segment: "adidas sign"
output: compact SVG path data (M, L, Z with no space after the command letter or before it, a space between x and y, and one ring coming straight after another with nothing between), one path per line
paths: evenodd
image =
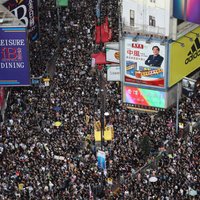
M191 50L190 52L189 50L188 57L185 61L186 66L189 62L190 62L197 58L199 55L200 57L200 42L198 38L196 38L195 41L196 42L192 45Z

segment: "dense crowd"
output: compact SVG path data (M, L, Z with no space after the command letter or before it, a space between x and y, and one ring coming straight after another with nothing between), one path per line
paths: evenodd
M6 120L1 128L0 149L1 164L0 169L0 200L17 199L90 199L92 193L94 198L102 196L102 199L133 199L138 200L145 199L149 200L190 199L190 188L198 193L194 198L198 199L199 192L198 164L199 150L199 129L195 129L186 135L180 134L176 136L175 125L175 109L171 108L156 115L131 111L124 106L121 99L120 83L112 82L106 82L106 110L109 114L108 123L114 125L115 139L111 142L104 142L104 149L107 155L107 174L102 175L97 166L96 154L98 147L94 140L94 120L100 118L99 82L97 73L91 66L91 53L98 48L94 41L95 11L96 1L90 0L70 0L68 8L59 8L61 30L59 34L60 45L55 66L55 74L50 83L50 87L35 87L12 89L6 112ZM57 39L54 43L57 33L57 13L54 0L47 2L43 0L40 8L41 16L49 16L41 18L42 35L39 41L32 48L32 66L35 76L40 76L48 62L48 55L54 53L57 46ZM185 125L196 120L200 111L200 93L198 90L192 98L183 98L180 103L180 119ZM118 41L118 0L113 0L103 1L103 14L108 15L113 31L113 41ZM148 169L143 171L138 170L148 162L152 163ZM107 182L107 178L112 178L116 188L111 187ZM156 155L162 150L162 156L156 160ZM55 126L55 122L61 122L61 126ZM152 177L157 181L151 182ZM90 120L85 120L88 115Z

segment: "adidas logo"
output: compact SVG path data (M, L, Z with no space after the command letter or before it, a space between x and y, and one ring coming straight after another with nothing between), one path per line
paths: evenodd
M185 61L186 66L189 62L190 62L197 58L199 55L200 57L200 43L199 38L196 38L194 43L191 48L191 51L189 51L188 56L188 57Z

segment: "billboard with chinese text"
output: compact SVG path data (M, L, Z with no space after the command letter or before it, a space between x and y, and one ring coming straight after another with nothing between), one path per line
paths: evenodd
M166 96L166 92L162 91L151 90L149 89L139 88L131 86L124 86L123 102L127 104L133 105L133 106L146 109L152 109L156 108L161 109L165 109L166 107L166 100L165 102Z
M124 54L123 55L123 59L122 63L123 67L123 79L124 83L132 84L136 85L143 85L147 86L152 87L164 88L166 84L166 65L167 59L166 52L166 48L165 46L160 44L160 41L151 41L150 43L146 43L147 39L143 38L138 39L138 41L134 41L132 37L125 37L123 41L123 47L120 53Z

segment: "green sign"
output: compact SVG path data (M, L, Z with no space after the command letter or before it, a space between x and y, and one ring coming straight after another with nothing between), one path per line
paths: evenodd
M68 0L57 0L57 5L59 6L63 6L64 7L68 6Z

